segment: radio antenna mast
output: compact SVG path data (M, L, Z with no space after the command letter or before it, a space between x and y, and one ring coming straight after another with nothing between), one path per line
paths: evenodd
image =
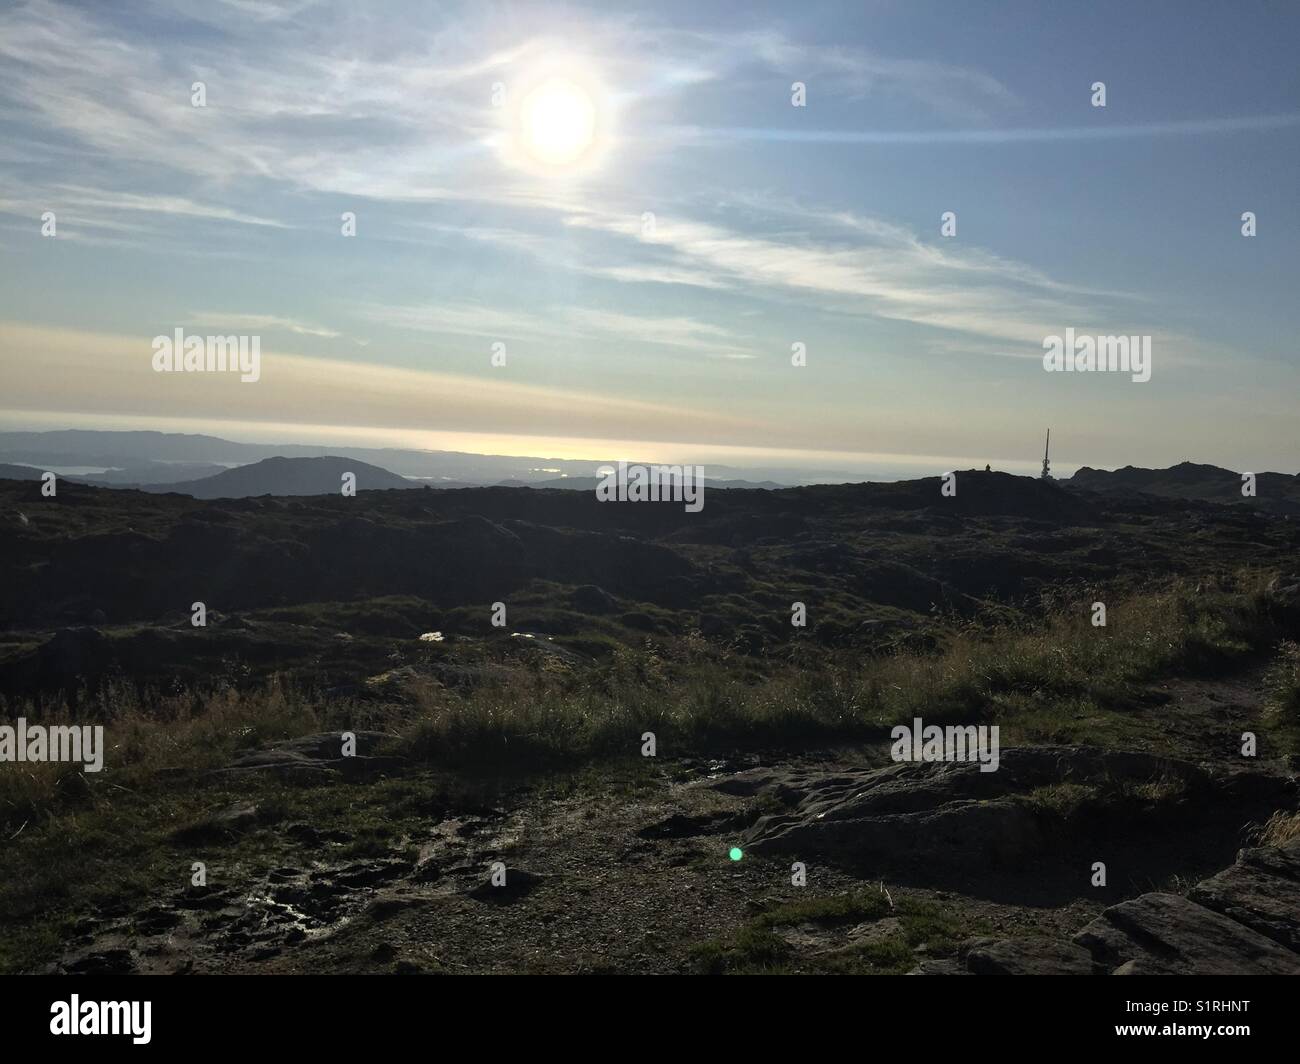
M1047 432L1042 470L1040 479L1052 479L1050 472L1049 450L1050 448L1050 427Z

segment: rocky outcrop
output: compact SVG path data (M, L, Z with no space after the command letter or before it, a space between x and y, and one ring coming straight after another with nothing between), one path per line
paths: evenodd
M1248 927L1293 951L1300 952L1300 848L1293 844L1289 849L1263 848L1243 850L1236 864L1197 885L1188 895L1191 900Z
M1196 885L1187 897L1159 892L1148 893L1110 907L1067 942L1050 939L982 939L967 944L956 961L926 961L911 974L1109 974L1120 975L1279 974L1300 975L1300 838L1280 846L1242 849L1235 864Z
M1051 821L1029 797L1036 788L1065 783L1115 785L1170 779L1189 791L1227 786L1229 780L1191 763L1142 753L1074 747L1026 747L1002 750L997 771L982 772L977 762L904 763L829 776L816 771L766 770L739 774L717 785L719 789L768 797L792 808L790 812L762 816L744 837L745 849L757 852L812 855L849 864L916 849L922 841L926 863L1010 860L1042 852Z
M962 958L967 974L1044 975L1058 974L1085 975L1096 974L1096 965L1091 954L1084 947L1072 942L1063 942L1051 939L1011 939L999 940L987 938L968 943Z
M1003 749L996 772L981 772L979 762L900 763L881 768L831 774L815 769L755 769L709 784L717 790L782 806L786 811L760 816L742 839L745 852L791 855L850 867L913 858L929 867L1009 864L1042 856L1059 836L1063 820L1041 800L1039 789L1069 784L1090 795L1093 809L1122 820L1138 814L1132 795L1152 783L1175 795L1180 817L1193 816L1198 804L1279 801L1293 784L1283 775L1195 764L1144 753L1073 746ZM968 943L955 960L927 960L914 974L1300 974L1300 841L1241 850L1234 865L1198 883L1186 897L1154 891L1109 907L1068 942L1052 939L981 939Z
M1300 956L1237 922L1179 895L1150 893L1112 907L1078 933L1074 939L1114 974L1300 974Z
M228 767L218 772L236 775L257 772L266 772L299 782L324 782L339 776L349 779L365 779L402 767L405 763L403 759L391 756L376 756L372 751L391 738L384 733L369 731L355 731L355 751L345 755L342 733L323 733L277 743L265 748L244 752L233 758Z

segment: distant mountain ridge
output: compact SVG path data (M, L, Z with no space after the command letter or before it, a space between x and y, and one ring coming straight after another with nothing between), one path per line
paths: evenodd
M0 479L27 480L41 479L43 470L30 466L5 463L0 463Z
M1130 466L1111 471L1082 467L1070 478L1061 482L1070 487L1108 494L1146 494L1167 498L1178 498L1225 504L1251 504L1271 512L1291 514L1300 512L1300 476L1273 472L1255 473L1255 497L1243 496L1243 474L1213 465L1183 462L1164 469L1152 469Z
M347 457L325 456L318 458L272 458L227 470L209 477L169 484L150 484L141 489L155 494L170 493L186 494L199 499L240 498L263 496L304 496L336 494L341 491L344 473L355 474L357 490L413 489L421 486L379 467Z

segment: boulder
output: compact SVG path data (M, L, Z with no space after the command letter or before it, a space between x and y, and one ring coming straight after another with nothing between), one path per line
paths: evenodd
M1300 956L1269 938L1232 919L1181 896L1162 893L1149 893L1109 908L1074 937L1074 941L1088 950L1096 960L1113 970L1123 968L1125 974L1300 974Z
M1300 952L1300 875L1287 875L1285 871L1290 860L1300 866L1300 838L1289 844L1289 849L1277 849L1272 852L1243 851L1236 864L1197 884L1189 894L1191 900L1226 916L1295 951Z
M1090 953L1080 945L1048 938L1002 939L983 938L972 941L965 950L965 966L971 974L1028 975L1090 975L1098 973Z

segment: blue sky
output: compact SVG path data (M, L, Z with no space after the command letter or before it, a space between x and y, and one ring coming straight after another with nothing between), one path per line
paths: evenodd
M601 4L205 2L6 6L0 18L0 234L6 265L0 299L0 426L159 428L261 440L422 446L503 453L790 466L905 476L984 462L1028 472L1050 424L1059 467L1210 461L1240 469L1296 469L1298 174L1300 159L1300 9L1293 4ZM520 107L556 78L577 86L596 115L594 140L573 165L551 166L529 155ZM262 380L153 373L150 339L175 330L262 336ZM1044 372L1042 339L1065 330L1153 336L1152 379ZM1256 212L1258 236L1241 236L1241 212ZM940 236L942 212L957 213L957 235ZM356 213L357 236L340 235L342 212ZM807 106L791 107L792 82L806 84ZM1091 106L1093 82L1106 83L1107 107ZM791 344L806 344L807 366L790 365ZM206 107L191 106L192 82L205 82ZM43 212L56 213L57 236L41 236ZM489 363L496 342L506 344L506 365Z

